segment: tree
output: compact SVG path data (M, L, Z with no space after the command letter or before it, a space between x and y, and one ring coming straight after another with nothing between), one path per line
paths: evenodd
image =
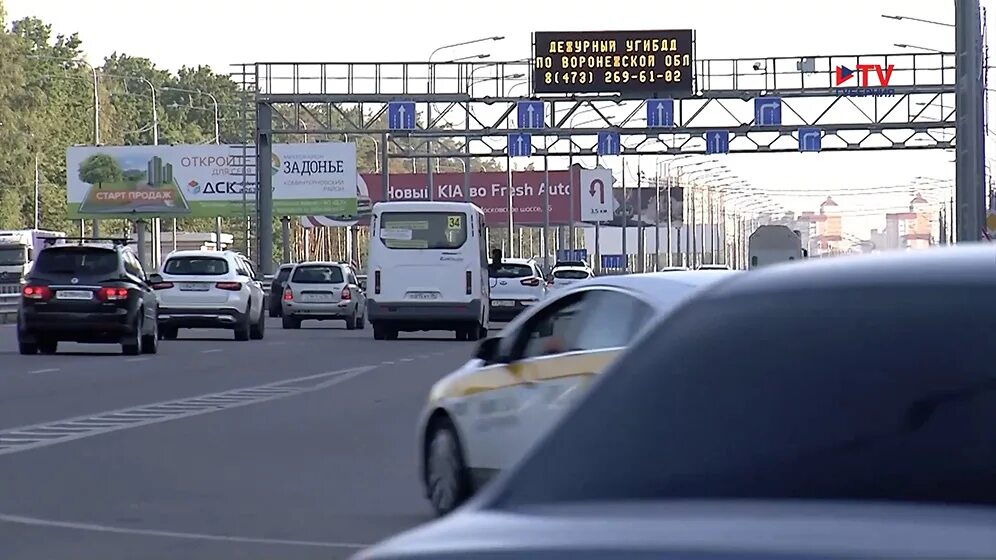
M123 178L123 171L117 160L111 156L106 154L94 154L85 159L80 165L79 170L79 178L84 182L93 185L97 185L101 189L103 183L109 183L120 182Z

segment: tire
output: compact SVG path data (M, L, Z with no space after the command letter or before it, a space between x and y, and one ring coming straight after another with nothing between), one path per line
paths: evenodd
M19 340L18 345L19 354L24 355L36 355L39 350L38 344L31 342L20 342Z
M385 328L381 325L373 324L373 336L375 340L387 340L387 332Z
M467 333L465 329L463 328L458 328L458 329L454 331L455 335L455 339L458 341L463 341L467 340Z
M347 330L356 330L357 326L357 318L354 313L354 315L346 319L345 324Z
M361 330L365 328L366 324L365 313L360 315L357 318L356 328Z
M133 356L141 354L142 346L143 311L139 309L134 328L134 333L127 335L128 338L122 342L122 353L125 355Z
M250 336L251 340L262 340L265 335L266 315L261 311L260 316L258 322L253 325L250 330Z
M176 340L178 337L178 328L174 327L164 327L159 330L160 337L164 340Z
M279 304L277 305L270 305L268 312L269 317L274 318L281 316L281 308Z
M295 317L289 316L282 316L282 329L299 329L301 325L301 321Z
M484 325L479 325L479 339L482 340L487 338L489 334L489 332L488 328Z
M250 303L243 318L236 326L234 332L234 339L237 341L246 341L250 340L252 326L251 323L251 303Z
M470 498L473 492L459 439L452 422L446 417L432 423L426 442L424 472L427 495L437 516L447 515Z
M479 325L475 323L468 327L465 331L465 341L476 341L480 339L480 330Z
M141 340L141 352L144 354L158 354L158 342L160 338L159 334L158 321L154 321L153 332L149 334L143 334Z
M53 339L49 338L43 338L39 340L37 345L37 349L41 354L52 355L56 354L58 350L58 340Z
M397 340L399 337L399 330L397 329L388 329L386 333L386 336L387 340Z

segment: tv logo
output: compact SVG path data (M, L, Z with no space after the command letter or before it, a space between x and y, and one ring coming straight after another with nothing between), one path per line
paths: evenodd
M857 64L854 70L844 66L835 66L835 93L842 96L883 96L890 97L895 95L895 89L889 86L894 68L894 64L890 64L883 68L880 64ZM870 75L873 70L877 79L878 85L871 85ZM855 84L848 87L843 85L854 78Z

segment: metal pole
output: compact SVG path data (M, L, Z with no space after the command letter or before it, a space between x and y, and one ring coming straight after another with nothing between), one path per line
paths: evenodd
M574 175L573 160L573 141L568 137L568 144L569 152L568 157L570 208L569 229L568 233L570 250L574 251L577 247L576 240L576 228L574 211L577 205L576 191L573 179Z
M431 137L427 139L427 151L428 155L426 164L429 196L429 200L432 201L435 199L434 185L433 160L432 156L433 148L433 141ZM431 101L427 104L426 115L426 124L427 128L432 128L432 105Z
M381 141L382 151L381 156L382 162L380 166L382 171L381 182L381 201L389 201L389 181L390 173L389 160L388 133L383 133Z
M282 255L282 265L291 262L290 231L290 218L286 216L281 218Z
M224 248L224 245L222 239L222 219L220 216L215 218L215 233L216 249L221 252Z
M543 199L544 223L542 239L544 274L548 274L551 270L550 265L550 193L550 186L549 165L547 153L548 151L548 145L545 140L544 157L543 155L544 173Z
M671 240L672 222L672 205L673 205L671 184L670 169L669 164L665 163L666 197L667 195L667 227L666 232L667 236L666 241L667 251L666 266L670 267L673 266L673 253ZM679 246L680 244L680 236L679 238Z
M511 158L510 155L507 159L507 166L508 202L508 221L509 243L508 256L509 258L513 257L513 245L512 241L514 237L514 219L513 215L514 211L513 190L513 174L511 164Z
M690 210L691 226L691 230L689 234L689 254L688 259L690 268L694 268L698 263L698 247L699 243L698 236L698 228L696 192L694 181L690 186L691 190L691 206Z
M594 252L595 256L595 270L596 274L601 275L602 272L601 267L601 258L600 235L600 227L601 221L596 219L595 224L595 248ZM610 184L605 186L609 195L612 196L613 192ZM600 167L600 158L596 153L596 168Z
M642 273L646 271L646 261L645 248L644 229L642 217L642 189L643 185L642 180L641 157L637 156L637 183L636 224L638 236L637 240L638 266L637 270Z
M34 158L34 216L33 225L34 229L39 229L40 219L40 183L39 162L37 153Z
M257 260L262 274L273 274L273 205L272 174L268 172L258 173L259 225L258 230L260 254ZM257 132L256 136L257 154L257 169L268 170L272 159L272 107L267 103L259 103L257 109Z
M660 213L661 209L660 198L661 191L660 186L660 182L659 165L655 165L655 175L654 179L655 191L655 221L654 225L655 231L655 240L654 251L655 255L654 262L654 272L659 271L660 267Z
M145 220L139 219L134 222L136 230L136 234L138 249L138 257L144 269L148 267L148 258L147 260L148 253L146 249L147 237L146 223Z
M628 213L629 209L627 185L626 180L626 163L624 157L621 155L622 165L622 177L621 181L622 191L622 211L621 244L621 248L623 256L623 273L629 273L629 264L627 242L627 227L629 218Z
M984 105L983 77L984 73L981 58L981 24L979 0L955 0L956 70L956 139L956 220L957 242L979 241L985 226L984 192L985 188Z
M89 67L92 73L93 79L94 113L93 137L95 146L100 145L101 141L100 130L100 121L99 116L100 112L99 97L99 88L98 75L95 67L88 63L84 63ZM99 220L95 219L92 222L92 237L99 237ZM82 222L81 224L81 237L84 236Z

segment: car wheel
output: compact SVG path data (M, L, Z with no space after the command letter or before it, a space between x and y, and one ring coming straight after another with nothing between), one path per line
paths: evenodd
M456 431L450 420L442 419L434 423L429 435L425 457L425 481L429 499L437 515L442 516L448 514L466 501L472 493L464 458Z
M178 337L178 329L174 327L162 327L159 331L161 338L165 340L176 340Z
M462 328L459 328L454 331L455 335L455 339L458 341L462 341L466 340L466 330Z
M125 336L127 337L122 343L122 353L126 355L138 355L141 353L143 322L143 311L139 310L134 328L134 332Z
M479 332L479 339L483 340L487 338L489 334L489 330L488 330L487 326L482 324L478 326Z
M280 316L280 312L281 310L279 305L270 305L269 308L268 313L271 318L275 318Z
M144 354L157 354L158 350L159 332L158 321L153 322L153 328L151 333L142 335L141 344L141 352Z
M251 320L251 302L245 313L236 326L234 332L234 339L237 341L246 341L250 340L252 327Z
M386 337L387 333L385 328L379 325L373 324L373 336L375 340L386 340L387 336Z
M301 325L301 321L294 317L284 315L282 318L282 328L287 329L299 329Z
M56 354L58 349L58 341L54 339L48 338L40 339L37 347L38 351L43 354L50 355Z
M366 325L365 313L361 313L357 318L357 326L356 324L357 329L364 329Z
M19 340L18 345L19 354L24 355L34 355L38 353L39 348L37 343L29 342L20 342Z
M252 326L250 333L250 338L253 340L261 340L265 337L265 332L266 316L261 310L259 319L258 319L257 323Z
M357 318L354 313L354 315L347 318L345 322L346 328L348 330L355 330L357 327Z

